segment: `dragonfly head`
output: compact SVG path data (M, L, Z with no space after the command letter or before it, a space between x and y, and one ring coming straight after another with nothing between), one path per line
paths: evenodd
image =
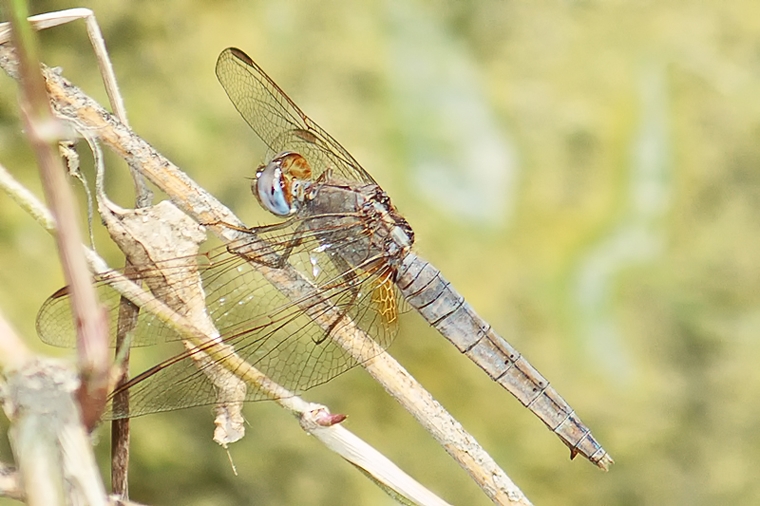
M252 191L263 208L278 216L289 216L299 210L307 198L308 190L311 185L311 167L302 155L292 152L284 152L277 155L268 163L259 167L252 182Z

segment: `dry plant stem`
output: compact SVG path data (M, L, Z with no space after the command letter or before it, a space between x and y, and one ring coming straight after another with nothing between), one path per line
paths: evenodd
M8 474L8 467L2 466L0 484L2 495L22 499L29 505L76 504L105 505L105 495L95 462L89 438L80 421L79 411L73 398L79 382L73 372L52 360L36 359L26 348L0 312L0 354L3 364L3 374L8 379L3 391L3 407L11 423L9 438L18 467L18 473Z
M130 436L130 420L126 418L111 421L111 492L124 499L129 498L128 487L129 452ZM124 345L127 333L136 324L139 308L123 297L120 304L119 320L117 327L116 345L115 352L118 357L120 353L123 358L121 375L116 382L117 388L129 380L129 363L130 355L128 346L125 350ZM116 407L128 411L129 399L129 390L117 392L112 401ZM127 261L124 274L129 278L132 273L131 265Z
M78 504L98 506L106 504L106 496L95 462L89 437L80 420L79 409L73 397L80 383L73 371L52 360L35 359L28 362L8 378L7 393L4 404L5 411L12 423L9 432L9 437L20 472L27 504L34 505Z
M5 372L17 370L34 357L30 351L24 343L17 335L0 310L0 364Z
M72 289L72 303L78 331L78 363L82 381L79 398L85 424L89 427L94 426L104 406L107 392L108 352L106 319L98 304L92 284L92 279L81 252L81 234L77 226L76 205L65 178L65 172L54 144L58 140L60 131L59 123L52 115L45 88L39 69L35 36L27 21L23 2L17 1L12 6L10 0L6 4L7 12L12 13L13 41L19 52L20 89L22 98L22 116L27 134L40 168L45 193L58 225L57 241L59 254L66 280Z
M60 76L48 71L46 75L50 95L57 113L91 131L115 152L132 164L139 165L144 175L172 198L178 206L201 223L241 225L240 221L225 207L186 176L175 166L88 97ZM370 374L419 421L444 448L472 477L495 504L530 504L520 490L477 443L406 371L388 355L384 354L363 364ZM220 225L210 227L216 234L226 240L234 240L239 233ZM288 293L287 280L276 279L277 272L262 272L283 292ZM13 59L5 48L0 48L0 65L6 67L8 58Z
M38 223L51 232L55 230L55 222L53 217L48 210L44 206L40 206L38 200L29 190L18 183L5 168L0 163L0 188L8 195L23 209L35 219Z
M431 493L404 474L389 460L366 443L341 426L321 427L314 417L303 416L300 421L303 428L318 438L329 448L356 466L371 473L370 477L383 486L388 483L396 484L395 491L406 497L419 497L419 504L442 506L448 504Z

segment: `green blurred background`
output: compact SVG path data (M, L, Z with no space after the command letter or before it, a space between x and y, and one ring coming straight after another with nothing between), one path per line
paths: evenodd
M232 107L213 74L216 57L227 46L238 46L252 56L310 116L341 142L385 188L416 231L417 252L438 266L479 312L554 384L617 461L607 475L582 460L569 462L567 449L531 414L412 313L404 316L402 331L389 351L458 418L536 504L654 505L757 504L760 499L760 367L760 255L760 4L753 0L636 2L632 1L432 1L307 2L287 1L33 2L34 13L84 5L94 10L103 30L134 129L253 226L265 220L248 191L248 180L265 151ZM222 505L389 504L393 502L350 466L301 432L296 422L270 402L248 406L249 435L230 449L240 475L232 475L225 452L211 442L211 414L204 408L136 419L133 439L132 498L151 504ZM490 504L445 452L359 368L305 395L349 416L345 424L451 503ZM62 282L52 239L6 197L0 196L0 307L36 349L57 354L36 341L33 321L38 307ZM45 61L105 104L95 63L81 22L42 34ZM0 161L40 195L36 170L20 129L13 81L2 75L0 89ZM108 189L123 206L132 201L124 163L109 157ZM100 456L107 455L108 430L101 430ZM118 266L118 256L101 240L102 251ZM0 457L9 459L5 442Z

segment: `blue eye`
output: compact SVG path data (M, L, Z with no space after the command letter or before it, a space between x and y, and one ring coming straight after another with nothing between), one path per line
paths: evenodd
M252 190L261 205L270 212L278 216L289 216L294 210L291 205L290 196L284 191L285 185L283 179L283 174L277 158L267 164L264 168L258 171L252 185Z

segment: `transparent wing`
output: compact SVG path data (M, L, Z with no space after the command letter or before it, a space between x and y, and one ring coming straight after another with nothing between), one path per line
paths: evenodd
M258 231L256 235L200 256L203 264L199 267L208 312L230 353L249 363L286 389L299 392L325 382L356 365L356 360L326 335L351 321L370 336L384 349L390 344L397 332L398 293L389 270L369 261L365 268L346 269L330 255L329 249L319 248L320 231L306 233L295 239L300 219L287 224ZM105 418L121 418L220 402L218 388L204 372L214 364L197 360L197 351L185 350L138 376L128 386L130 394L130 413L107 411ZM38 330L44 342L72 347L76 339L65 289L53 295L43 306L38 316ZM132 345L144 345L182 339L177 333L151 313L141 311L132 338ZM257 262L269 265L275 262L284 267L277 272L300 272L297 278L289 281L288 296L275 288L256 267ZM101 281L97 287L111 315L111 329L115 332L119 295ZM149 285L164 275L151 267L141 271L139 281ZM260 391L248 387L244 399L252 401L265 399ZM185 262L166 261L160 269L185 269ZM191 306L197 301L185 301Z
M296 152L305 157L312 167L315 179L329 168L343 179L368 183L375 183L373 179L343 147L318 125L304 114L293 102L265 73L248 55L236 48L227 48L219 56L216 67L217 77L231 100L241 115L254 131L270 149L270 156L286 151Z

